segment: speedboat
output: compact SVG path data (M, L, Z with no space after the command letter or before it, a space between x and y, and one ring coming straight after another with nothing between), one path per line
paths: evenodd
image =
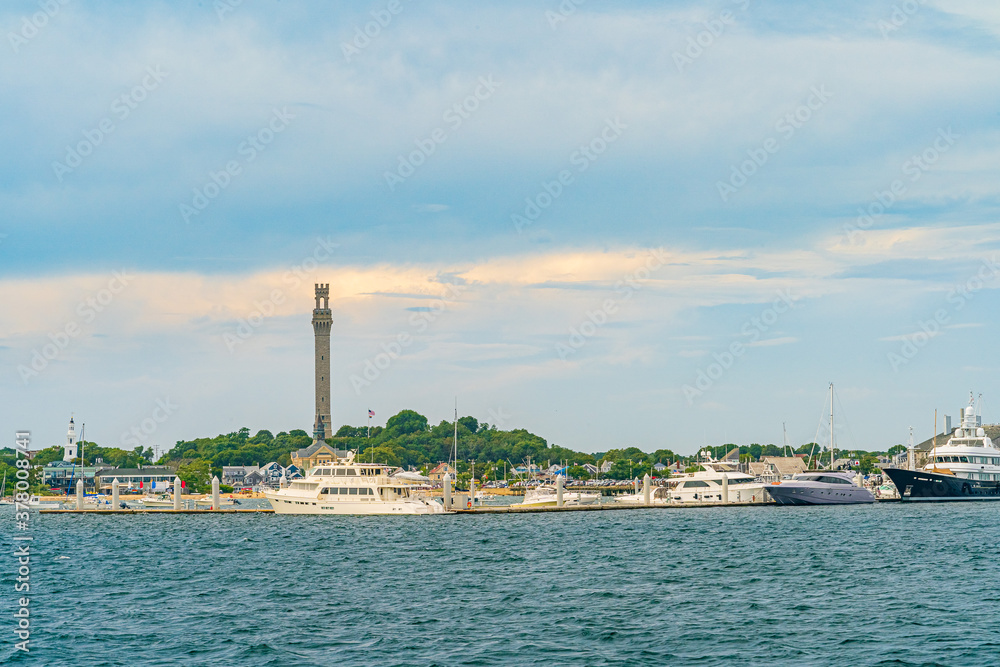
M978 423L973 399L970 395L970 405L963 410L963 420L961 426L957 428L944 446L934 448L930 461L921 470L907 470L896 468L886 468L882 471L888 475L899 492L901 501L937 501L1000 500L1000 450Z
M419 515L447 513L442 503L427 496L422 486L390 474L393 468L387 465L355 462L355 452L351 451L347 457L334 462L320 464L308 472L305 478L293 480L286 488L268 491L264 494L277 514L362 515Z
M205 507L211 507L213 503L213 498L210 496L195 499L196 506ZM232 506L240 503L233 499L224 498L220 497L220 506Z
M173 507L174 503L170 495L166 494L161 494L154 496L146 496L135 502L147 508L168 508Z
M547 485L541 485L536 487L528 489L525 494L524 500L520 503L511 504L510 507L520 508L543 507L557 507L557 491L555 486ZM600 493L571 492L563 490L563 506L576 506L596 504L600 501Z
M849 472L824 470L820 471L809 471L795 475L792 479L775 482L765 488L776 503L789 505L852 504L873 503L875 499L871 492L856 483L854 475Z

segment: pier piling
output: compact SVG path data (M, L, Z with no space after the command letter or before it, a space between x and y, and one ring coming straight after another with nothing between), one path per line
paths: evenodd
M651 479L648 473L643 477L643 499L644 505L649 506L651 503Z
M560 474L556 476L556 507L564 507L564 480L563 476Z
M728 475L724 471L721 475L722 497L722 503L729 503Z
M219 480L217 476L213 476L212 483L212 509L216 510L220 509L220 484Z
M112 509L116 511L119 509L119 480L115 477L112 482Z
M82 479L77 481L76 490L76 510L83 510L84 487L84 483Z
M181 486L181 480L175 475L174 486L173 509L176 510L180 510L182 501L181 496L182 487Z

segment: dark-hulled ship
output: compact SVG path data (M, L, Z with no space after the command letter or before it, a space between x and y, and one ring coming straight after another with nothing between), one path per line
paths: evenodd
M978 424L972 398L969 406L963 410L963 419L960 427L954 432L945 445L935 448L928 463L920 470L908 470L896 468L884 469L898 490L902 501L953 501L1000 500L1000 450Z

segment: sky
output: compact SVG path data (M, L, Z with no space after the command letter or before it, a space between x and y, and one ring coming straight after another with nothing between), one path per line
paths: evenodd
M0 427L11 442L15 430L31 431L33 449L63 442L70 414L101 446L156 446L238 430L310 430L314 419L311 315L314 283L331 285L333 426L380 424L402 409L415 409L437 424L457 411L502 428L527 428L551 443L590 452L633 446L692 454L704 445L766 443L801 445L826 436L829 385L835 383L837 448L881 450L906 441L911 426L918 442L981 392L983 421L1000 422L996 330L1000 320L1000 7L972 0L797 2L425 2L75 2L6 2L0 12Z

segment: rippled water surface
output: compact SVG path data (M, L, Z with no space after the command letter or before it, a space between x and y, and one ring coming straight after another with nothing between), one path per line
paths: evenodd
M873 506L639 510L518 515L410 517L293 517L266 515L164 516L33 516L32 652L12 656L14 557L0 559L3 582L0 662L7 664L89 665L1000 665L1000 503L970 503L944 506L887 504ZM11 544L12 515L2 515L4 543Z

